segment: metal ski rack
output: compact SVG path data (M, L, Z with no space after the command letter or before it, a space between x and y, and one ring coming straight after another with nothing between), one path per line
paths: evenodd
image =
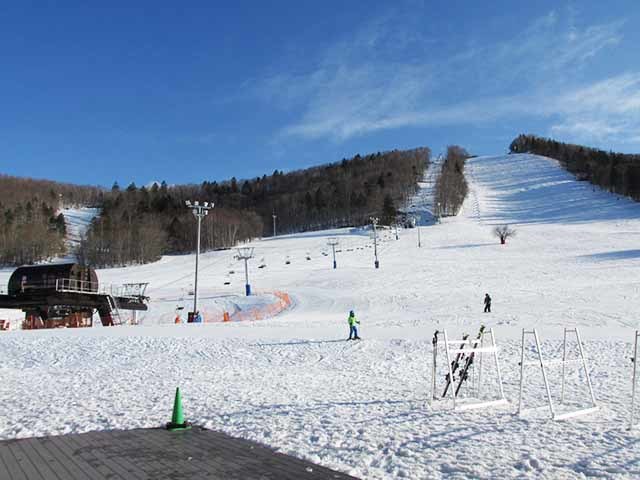
M545 407L535 407L527 409L522 409L525 366L540 366L541 370L551 417L554 420L563 420L586 414L595 412L599 409L594 394L579 332L577 328L568 329L565 326L563 340L563 354L562 359L552 360L543 360L539 337L536 329L530 330L523 329L522 334L520 369L520 383L518 405L518 415ZM582 364L586 378L589 391L592 403L591 407L575 410L560 414L556 413L554 407L546 369L549 366L562 364L560 403L564 403L566 365L574 363ZM524 360L525 335L532 335L534 339L538 360L526 362ZM566 356L567 344L567 333L575 333L580 358L567 360Z
M436 331L433 342L432 388L432 401L441 398L436 394L437 382L438 335L442 333L448 371L447 378L450 383L447 388L452 404L453 410L460 411L508 404L504 394L503 385L499 361L497 354L498 350L493 329L489 328L482 331L478 337L471 339L467 338L455 340L449 340L446 330ZM477 354L479 368L478 377L478 393L482 382L482 357L483 353L492 353L494 358L499 389L499 399L488 401L480 401L458 405L456 401L460 383L456 389L454 378L454 370L452 364L452 355ZM489 336L490 346L485 346L485 336ZM462 377L459 382L466 381Z

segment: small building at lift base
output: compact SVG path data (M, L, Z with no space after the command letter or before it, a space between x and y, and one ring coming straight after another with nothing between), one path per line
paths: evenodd
M96 310L104 327L124 323L120 315L120 310L140 311L147 310L146 283L128 284L118 287L100 288L97 275L93 268L75 263L51 264L19 267L12 274L9 280L6 295L0 295L0 308L19 309L25 312L24 329L67 327L91 327L93 315Z

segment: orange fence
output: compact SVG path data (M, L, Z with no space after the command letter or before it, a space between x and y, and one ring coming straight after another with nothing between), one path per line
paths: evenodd
M293 303L291 297L287 293L279 291L261 292L262 294L273 295L275 298L273 302L267 304L257 305L241 310L237 309L234 311L226 311L222 312L208 309L201 309L200 312L204 323L208 323L245 321L249 320L253 321L271 318L286 310L291 307ZM177 324L186 322L181 316L176 315L173 322Z
M277 299L272 303L253 307L246 310L241 310L229 315L226 311L222 321L235 321L260 320L274 317L276 315L289 308L292 304L290 296L286 293L278 291L271 292Z

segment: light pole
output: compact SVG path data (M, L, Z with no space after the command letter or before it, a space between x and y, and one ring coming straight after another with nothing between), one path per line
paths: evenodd
M337 268L336 255L336 247L340 241L336 238L329 238L327 244L332 247L333 253L333 268L335 269Z
M189 199L184 203L186 203L187 208L191 209L193 214L197 219L197 246L195 270L194 297L193 316L197 310L198 286L198 270L200 249L201 233L201 222L204 217L208 215L208 211L214 208L214 203L204 202L201 206L198 200L192 203Z
M374 238L374 257L375 259L374 264L376 269L380 268L379 267L379 263L377 253L377 232L376 227L379 221L380 220L376 217L370 217L370 221L372 222Z
M245 264L245 288L246 296L251 296L251 288L249 283L248 274L248 260L254 257L254 247L243 247L236 250L238 251L237 258L240 260L244 260Z
M276 237L276 220L277 216L274 211L272 215L273 221L273 236Z

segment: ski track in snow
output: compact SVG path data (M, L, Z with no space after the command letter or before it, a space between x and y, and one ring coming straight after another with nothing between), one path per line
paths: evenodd
M460 215L422 229L422 249L417 248L417 230L403 230L399 242L384 230L379 251L381 269L373 269L373 252L367 232L347 230L294 235L254 242L257 258L265 257L265 270L252 261L250 280L256 291L284 290L296 300L294 308L270 320L244 323L199 325L154 325L155 318L173 310L192 280L193 256L168 256L155 264L99 271L100 282L150 281L151 308L140 327L0 333L0 397L5 415L0 416L0 439L117 428L155 427L169 420L175 386L181 386L187 418L195 423L270 445L278 450L367 479L396 478L638 478L640 474L640 431L628 431L633 329L638 328L640 205L576 181L552 160L531 155L470 158L466 171L471 190ZM560 357L563 326L579 326L584 340L589 368L600 412L568 421L552 422L544 409L520 418L514 415L517 404L521 328L537 327L546 359ZM508 407L452 414L445 401L429 405L433 330L446 328L453 339L465 331L474 335L482 321L496 330ZM224 295L237 295L244 286L243 270L228 251L201 255L201 294L204 304ZM571 407L589 406L583 375L573 366L568 370L567 397ZM544 392L539 368L528 367L524 393L526 406L544 405ZM346 314L352 307L361 321L361 342L347 342ZM518 234L503 248L491 234L495 224L513 224ZM326 237L339 237L338 270L333 270ZM549 369L556 410L568 408L559 405L559 367ZM489 357L484 361L485 395L496 393ZM493 314L481 314L484 292L493 295ZM11 270L0 270L0 280L7 280ZM228 275L233 283L222 285Z

